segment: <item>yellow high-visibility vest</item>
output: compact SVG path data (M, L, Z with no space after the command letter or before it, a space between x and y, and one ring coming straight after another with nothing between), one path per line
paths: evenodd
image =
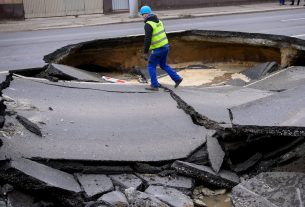
M160 21L157 23L152 21L148 21L145 23L148 23L153 29L151 44L149 49L151 50L165 46L167 43L168 45L168 41L162 21L158 20Z

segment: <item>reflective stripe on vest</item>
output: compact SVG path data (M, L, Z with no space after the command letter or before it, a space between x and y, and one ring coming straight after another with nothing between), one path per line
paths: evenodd
M145 23L148 23L153 29L152 37L151 42L150 48L149 49L151 50L165 46L167 43L168 45L168 41L162 21L158 20L160 21L157 23L152 21L148 21Z

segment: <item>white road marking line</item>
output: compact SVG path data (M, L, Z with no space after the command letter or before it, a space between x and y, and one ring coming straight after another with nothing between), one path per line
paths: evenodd
M299 34L301 35L296 35L290 37L300 37L305 36L305 34Z
M128 35L125 37L134 37L144 35L143 33L141 34L136 34Z
M185 32L187 30L175 30L171 31L166 32L168 33L172 33Z
M305 20L305 18L299 18L295 19L291 19L281 20L279 21L285 22L292 21Z

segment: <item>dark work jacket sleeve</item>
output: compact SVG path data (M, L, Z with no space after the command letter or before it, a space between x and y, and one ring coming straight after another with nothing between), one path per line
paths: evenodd
M148 53L149 52L149 48L151 44L152 35L153 31L153 29L147 22L144 27L145 31L144 47L144 53Z

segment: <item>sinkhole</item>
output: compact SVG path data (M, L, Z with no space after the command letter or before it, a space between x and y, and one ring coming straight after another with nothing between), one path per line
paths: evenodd
M245 74L247 70L256 71L256 79L269 73L291 66L305 66L305 44L303 40L284 36L252 33L217 31L192 30L187 31L168 33L170 48L168 63L184 77L184 81L182 86L192 86L218 84L224 83L232 79L238 79L249 83L249 75ZM101 80L105 76L124 80L131 83L138 82L147 83L149 76L146 68L148 63L142 58L143 50L143 35L105 39L101 39L83 42L63 47L44 57L45 62L49 64L59 64L73 67L92 74ZM68 80L79 79L69 75L67 76L64 71L58 72L48 70L51 67L45 66L43 72L34 70L30 72L18 71L17 73L24 75L43 77L55 77L58 79ZM159 81L166 84L171 82L169 77L159 67L158 71ZM266 68L257 69L256 66L266 63L273 63L273 65Z

